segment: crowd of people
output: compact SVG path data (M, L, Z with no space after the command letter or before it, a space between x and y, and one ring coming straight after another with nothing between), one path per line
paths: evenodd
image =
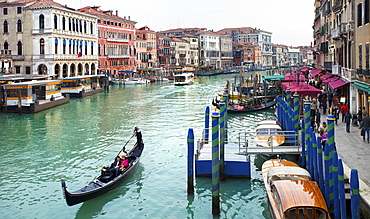
M357 113L351 114L348 107L345 103L339 103L333 104L333 93L329 92L324 92L321 94L319 94L317 98L312 98L310 109L311 125L314 129L321 137L324 145L327 140L327 126L326 122L321 122L321 111L323 115L330 114L334 116L335 120L335 124L338 125L338 121L341 115L341 122L345 124L347 134L351 132L351 127L355 127L361 129L361 135L363 138L363 140L369 142L370 122L370 118L364 107L363 108L359 107Z

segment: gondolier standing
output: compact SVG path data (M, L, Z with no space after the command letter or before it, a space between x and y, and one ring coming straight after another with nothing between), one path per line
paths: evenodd
M141 150L142 148L142 135L141 131L138 126L135 126L134 129L134 134L137 138L137 144L138 150Z

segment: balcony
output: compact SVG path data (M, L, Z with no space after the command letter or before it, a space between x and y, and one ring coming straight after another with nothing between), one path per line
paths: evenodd
M336 13L340 12L340 11L342 8L342 1L336 1L334 6L332 7L332 11Z
M363 76L368 77L366 78L370 77L370 73L369 69L363 69L362 72L363 72Z
M122 59L127 58L131 58L129 57L131 56L122 54L120 55L109 55L107 56L109 60L110 59L121 59L124 58Z
M129 39L121 39L111 38L107 38L107 41L110 42L115 42L128 43L129 41Z
M332 29L331 34L331 39L337 40L340 39L339 30L339 28L334 28L336 29Z
M13 55L12 58L13 61L24 61L24 56L22 55Z
M347 34L347 23L341 23L339 27L339 34Z
M356 74L360 76L364 75L363 74L363 70L361 69L356 69Z

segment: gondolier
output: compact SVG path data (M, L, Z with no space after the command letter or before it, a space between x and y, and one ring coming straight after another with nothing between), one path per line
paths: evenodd
M142 148L142 135L141 131L138 126L135 126L134 129L134 134L137 138L137 146L139 150Z

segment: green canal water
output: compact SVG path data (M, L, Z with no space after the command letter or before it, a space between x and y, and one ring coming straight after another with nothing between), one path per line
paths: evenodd
M72 99L70 103L31 115L0 114L0 218L181 218L213 218L211 208L211 178L195 178L195 195L187 196L187 133L189 128L193 128L196 139L200 138L204 122L205 106L211 106L212 99L221 91L227 80L234 81L234 75L221 75L212 77L199 77L192 86L176 87L169 83L159 83L140 86L111 86L109 92L104 92L82 99ZM142 130L145 147L137 172L119 187L112 191L95 199L71 207L67 206L62 194L60 180L65 178L68 190L75 191L94 178L99 172L101 165L109 164L117 153L132 135L132 129L137 124ZM263 161L263 157L252 157L252 179L229 179L220 183L221 214L219 218L270 218L260 168ZM228 129L253 130L258 120L273 118L273 110L264 112L233 116L229 115ZM133 139L128 145L134 144Z

